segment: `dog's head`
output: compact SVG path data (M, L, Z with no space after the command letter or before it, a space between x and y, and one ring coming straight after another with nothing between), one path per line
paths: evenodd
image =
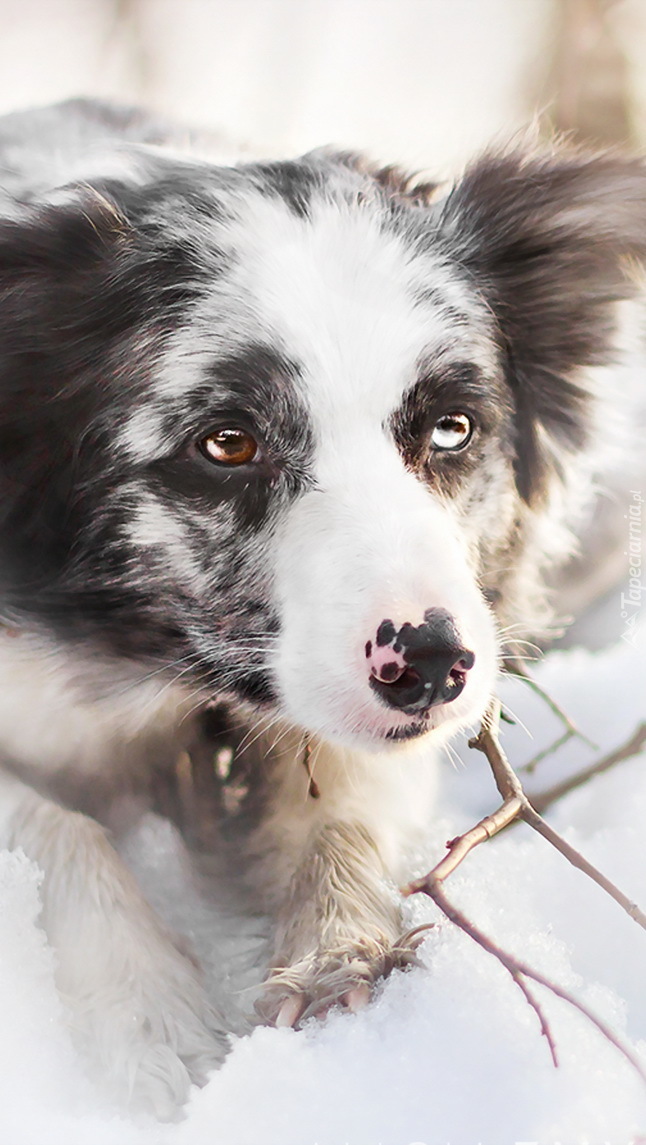
M530 626L542 570L592 431L596 404L584 372L612 359L614 304L633 292L624 261L643 255L646 242L646 177L640 164L611 158L492 156L479 161L447 196L410 185L394 171L372 171L351 157L316 153L297 162L220 169L138 155L131 178L66 188L0 222L0 535L3 597L8 614L95 653L157 667L196 687L276 710L304 729L334 739L378 746L435 730L439 736L479 718L491 694L498 662L500 623Z

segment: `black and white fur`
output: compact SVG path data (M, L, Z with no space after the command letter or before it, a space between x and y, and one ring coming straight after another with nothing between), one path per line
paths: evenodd
M642 361L626 308L637 292L635 267L646 251L646 175L640 162L608 156L513 151L483 156L449 192L412 184L393 169L374 169L356 156L319 151L298 160L222 167L182 150L182 141L135 112L80 101L5 118L0 124L0 610L0 843L24 849L43 869L44 924L57 953L58 977L78 1039L117 1090L165 1117L225 1054L226 1033L205 1002L196 969L160 924L97 822L75 809L152 766L171 765L188 738L195 710L217 697L255 737L260 764L253 823L239 853L276 916L275 952L261 1011L271 1020L293 1023L338 1001L355 1009L378 976L410 960L394 891L406 847L430 822L434 784L433 749L480 719L494 690L506 633L533 634L547 623L546 576L567 555ZM452 699L416 711L389 703L389 682L372 659L375 646L400 657L439 625L458 651ZM221 426L239 426L259 443L255 460L234 469L211 463L196 444ZM435 448L436 426L455 411L468 416L473 435L462 450ZM312 799L302 753L308 744L320 797Z

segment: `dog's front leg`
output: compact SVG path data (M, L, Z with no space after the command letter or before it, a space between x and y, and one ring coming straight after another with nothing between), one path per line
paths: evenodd
M406 938L395 880L401 876L402 852L414 833L428 823L434 778L433 760L411 761L409 774L399 761L340 755L326 748L315 770L319 796L315 800L308 793L308 781L302 767L284 767L271 813L255 840L261 843L262 862L257 868L268 896L275 901L277 918L273 964L258 1006L262 1017L281 1025L294 1025L312 1015L323 1014L336 1003L355 1011L368 1001L374 983L395 968L408 966L415 958L416 938Z
M42 870L43 925L56 954L56 980L67 1009L74 1039L97 1078L118 1100L167 1120L187 1097L191 1082L204 1082L208 1071L224 1059L226 1037L203 992L195 966L180 950L146 901L99 824L84 815L67 810L42 797L0 769L0 847L21 848Z
M322 1014L335 1002L356 1010L368 1000L373 983L396 967L408 964L414 956L412 944L403 941L400 911L395 891L389 886L377 843L362 822L334 822L322 827L302 854L299 866L291 878L286 899L278 915L274 963L260 1007L263 1015L280 1024L294 1024L314 1014Z

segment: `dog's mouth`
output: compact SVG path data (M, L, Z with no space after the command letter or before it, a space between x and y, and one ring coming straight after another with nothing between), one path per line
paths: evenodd
M326 712L324 721L318 722L316 710L294 711L274 675L258 667L237 674L227 690L231 700L239 704L250 713L256 712L258 716L273 716L291 723L309 735L315 735L343 745L381 750L411 743L426 737L445 736L447 724L452 726L460 715L450 702L464 691L467 672L459 665L453 667L445 684L446 699L421 711L415 697L403 704L412 688L418 688L417 673L408 667L383 685L397 693L397 703L388 695L388 704L379 696L371 695L370 700L347 689L340 692L335 710ZM401 708L398 721L394 711L387 712L389 707ZM380 700L375 710L374 699Z
M278 695L267 677L253 674L237 682L233 693L237 701L250 709L269 717L273 713L279 717L288 718ZM429 714L421 718L409 723L387 727L377 726L368 731L368 738L377 748L380 743L401 744L417 739L432 732L438 724ZM320 729L310 729L305 732L320 735ZM342 735L344 731L340 725L337 734Z
M428 733L432 728L428 721L418 721L412 724L393 727L385 733L384 739L393 743L400 743L412 740L420 737Z

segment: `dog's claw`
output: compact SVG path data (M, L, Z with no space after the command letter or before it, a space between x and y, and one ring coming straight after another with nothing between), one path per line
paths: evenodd
M366 983L355 987L344 995L342 1000L349 1011L357 1013L365 1008L368 1004L371 998L371 987Z
M288 996L282 1004L275 1021L276 1028L294 1027L298 1021L305 1008L306 1001L304 995L300 994Z
M256 1009L263 1022L279 1027L297 1027L312 1018L323 1019L336 1005L350 1013L358 1013L369 1004L375 983L396 968L402 969L417 963L415 949L421 938L414 929L393 942L369 943L362 939L353 945L315 954L272 970L256 1003Z

